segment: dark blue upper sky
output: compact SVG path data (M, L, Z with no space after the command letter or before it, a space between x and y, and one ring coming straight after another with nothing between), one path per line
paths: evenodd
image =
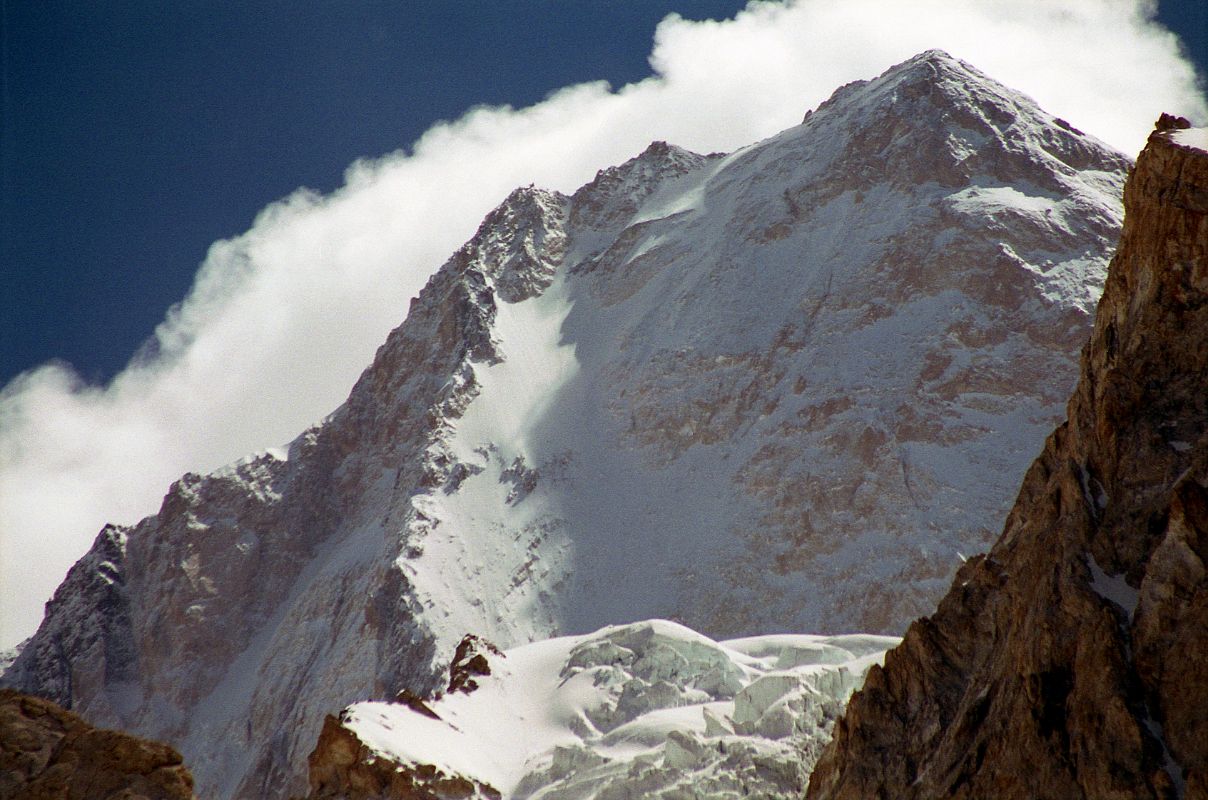
M600 78L619 85L646 77L653 27L670 10L690 18L729 17L745 3L738 0L614 0L609 3L538 0L455 3L438 0L181 0L127 0L117 3L53 0L0 0L3 5L2 206L0 217L0 386L18 372L55 357L72 362L88 380L105 380L120 369L173 303L183 298L210 242L247 230L257 210L302 185L326 192L341 184L343 169L357 157L380 155L412 143L434 120L454 118L474 103L528 105L563 85ZM1203 71L1208 51L1208 4L1201 0L1164 0L1163 20L1181 34Z

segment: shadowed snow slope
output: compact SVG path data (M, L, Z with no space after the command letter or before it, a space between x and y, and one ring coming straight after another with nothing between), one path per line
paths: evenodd
M1120 191L1129 162L963 63L934 50L837 93L796 127L730 155L700 155L660 142L568 196L531 187L514 191L431 280L337 412L281 451L261 454L207 476L187 475L171 487L158 514L130 528L107 528L61 586L38 633L3 677L5 683L54 698L94 720L169 741L186 753L204 797L278 797L303 790L305 763L326 712L358 699L433 688L454 643L471 631L506 647L650 617L674 618L715 638L783 631L895 633L930 608L965 555L984 549L1013 496L1018 474L1062 411L1120 220Z

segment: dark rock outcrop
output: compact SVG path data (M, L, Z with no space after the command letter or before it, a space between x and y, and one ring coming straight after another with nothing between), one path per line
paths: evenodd
M169 746L116 731L94 728L79 717L49 701L0 688L0 797L11 800L193 800L193 780L179 753Z
M469 694L479 686L474 677L491 675L490 658L503 658L504 654L492 643L472 634L466 634L457 646L453 660L450 665L450 680L447 689L448 693L461 692Z
M381 753L376 752L345 724L347 718L327 715L317 743L308 759L310 791L306 800L369 800L374 797L402 800L498 800L500 793L489 785L455 774L449 774L430 764L399 763ZM490 658L505 658L504 654L492 643L472 634L466 634L458 645L449 668L450 677L447 693L470 693L478 687L474 677L491 675ZM393 700L433 719L441 719L424 698L408 689L402 689ZM442 695L438 691L431 700L439 700Z
M1139 159L1125 189L1126 220L1067 417L1028 472L1002 535L988 555L969 560L933 616L918 621L854 697L811 778L808 798L1204 798L1208 790L1208 422L1208 153L1178 144L1172 131L1186 126L1160 123Z
M374 752L337 718L329 715L325 720L316 748L309 758L309 776L311 791L306 800L369 800L373 798L389 798L397 800L498 800L500 793L489 786L475 782L458 775L447 775L432 765L401 765Z

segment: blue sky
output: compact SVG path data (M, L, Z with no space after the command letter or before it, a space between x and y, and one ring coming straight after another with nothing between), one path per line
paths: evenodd
M66 359L92 382L112 376L152 332L170 304L183 298L211 241L247 230L258 210L302 185L327 192L339 186L344 169L359 156L377 156L411 144L434 120L455 118L475 103L530 105L558 86L602 78L618 86L645 77L653 27L671 10L690 18L729 17L744 4L733 0L622 0L618 2L470 2L363 0L357 2L131 1L116 3L7 0L4 67L2 288L0 292L0 383L50 358Z
M303 185L326 192L339 185L344 168L359 156L375 156L409 145L435 120L453 118L475 103L529 105L556 87L603 77L616 87L647 76L651 33L659 19L672 10L692 19L729 17L745 3L734 0L622 0L606 3L542 0L454 3L436 0L336 2L150 2L94 3L53 0L6 0L4 26L3 147L3 214L0 244L0 383L51 358L65 359L92 383L112 377L151 333L169 305L183 298L211 241L247 230L259 208ZM1182 35L1203 71L1208 47L1208 5L1200 0L1165 0L1162 18Z

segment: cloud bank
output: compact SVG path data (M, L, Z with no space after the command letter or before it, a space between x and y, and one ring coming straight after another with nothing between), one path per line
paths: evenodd
M1208 110L1174 36L1152 22L1153 4L1136 0L877 0L802 0L791 4L755 2L729 22L690 22L671 15L656 28L651 59L654 77L614 90L601 82L568 87L530 108L476 108L454 122L435 125L407 152L354 163L343 188L326 197L301 191L263 210L247 234L212 245L187 299L168 311L152 347L105 387L84 386L67 365L50 364L19 377L0 392L0 648L31 635L53 590L105 522L131 523L155 511L170 482L186 471L207 471L246 454L285 442L336 407L428 277L512 188L528 183L571 192L601 168L637 155L651 140L664 139L701 152L732 150L790 127L841 84L874 75L924 49L940 47L1037 100L1042 107L1134 156L1160 111L1178 112L1204 124Z

